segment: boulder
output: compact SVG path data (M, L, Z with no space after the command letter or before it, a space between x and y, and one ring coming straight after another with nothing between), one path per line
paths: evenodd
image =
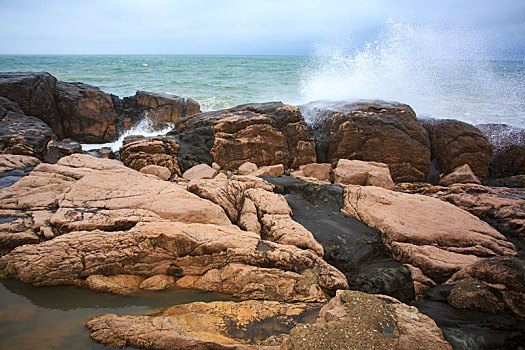
M394 181L413 181L426 179L430 164L430 151L427 133L422 127L413 110L408 105L381 101L337 102L328 102L320 101L301 106L301 110L306 119L310 121L317 146L318 161L335 164L339 159L352 159L387 163Z
M115 154L111 148L109 147L101 147L103 148L96 149L92 149L83 153L99 158L111 159L115 159L116 158Z
M47 144L45 154L43 160L47 163L56 163L60 158L76 153L82 153L82 146L77 142L70 139L65 139L61 141L52 140Z
M191 168L184 172L183 177L184 178L191 181L191 180L198 179L211 179L215 177L218 173L219 172L206 164L200 164Z
M144 167L150 165L156 165L165 167L169 169L172 175L181 175L181 174L178 162L178 154L179 146L177 142L166 136L158 136L160 137L144 138L142 137L133 139L125 143L120 149L120 158L125 165L131 168L139 171Z
M143 91L137 91L134 97L134 99L148 118L154 122L164 125L175 122L178 119L193 115L201 112L199 103L191 98L186 98L173 95L156 93Z
M435 198L420 195L400 193L376 187L347 186L345 190L345 201L343 212L381 231L383 241L390 249L395 259L402 263L411 265L421 270L422 274L438 284L444 282L461 269L486 257L497 256L513 256L517 254L514 245L506 240L504 236L489 225L471 214L455 206ZM424 285L426 280L413 274L412 278Z
M472 171L467 163L463 165L458 167L453 170L450 174L446 175L440 179L439 184L444 186L448 186L457 183L472 183L480 185L481 183L480 181Z
M330 182L332 169L331 164L327 163L313 163L309 164L303 165L299 167L299 171L302 171L302 176L308 177L315 178L321 181L325 181Z
M41 72L37 73L29 72L23 73L18 72L14 73L0 73L0 95L18 104L23 112L22 114L35 117L45 122L52 130L54 134L61 138L66 137L61 123L62 118L57 108L55 100L55 89L57 82L56 78L49 73Z
M486 177L492 154L492 147L490 143L480 130L469 124L460 121L448 119L421 119L422 124L428 132L432 154L432 158L436 159L441 170L444 174L448 174L454 171L454 169L467 163L476 176L482 180Z
M251 162L259 166L282 164L288 167L296 167L316 161L315 147L305 122L298 108L278 102L267 103L242 105L229 109L198 114L177 120L175 127L168 135L175 136L181 147L179 151L179 161L182 169L186 170L192 166L202 163L210 164L215 161L222 169L236 169L246 162Z
M281 164L275 164L277 165L265 166L264 166L260 168L256 171L251 174L253 176L257 176L266 175L272 177L278 177L284 174L284 166Z
M109 314L98 316L88 322L87 326L92 332L91 336L94 340L107 346L116 347L130 346L143 348L164 349L279 349L280 343L290 330L296 325L307 320L318 311L319 306L315 304L298 303L290 304L271 301L261 301L252 300L241 302L214 302L206 303L198 302L174 306L163 310L156 315L138 316L118 316L114 314Z
M140 169L141 173L154 175L163 180L169 180L171 176L171 171L167 168L162 166L154 165L149 165Z
M0 258L0 277L16 278L24 282L39 285L73 284L112 292L139 288L145 278L161 274L175 277L177 287L226 293L242 299L261 299L291 302L323 302L338 289L347 286L344 276L313 253L290 245L283 245L261 240L257 234L241 230L234 226L221 226L209 224L189 224L181 222L159 221L138 223L128 231L76 231L67 233L45 242L20 246Z
M34 167L40 163L38 159L34 157L19 155L2 154L0 157L0 189L10 186L28 174Z
M239 175L248 175L258 170L258 168L256 164L250 162L246 162L239 166L238 171Z
M341 159L337 162L337 166L334 170L334 184L349 185L374 186L381 187L392 190L396 187L391 177L389 169L387 165L383 163L371 162L367 162L356 160Z
M525 175L525 129L514 127L504 124L480 124L475 126L488 138L494 149L494 152L490 162L489 175L493 177L507 177L515 175Z
M321 310L316 323L298 325L290 332L290 336L286 339L281 348L287 350L320 348L321 349L343 349L347 348L356 349L393 349L400 350L435 349L452 350L452 346L444 339L443 334L432 319L422 314L415 308L402 303L390 297L378 295L375 296L355 291L348 291L338 290L336 296L327 303Z
M63 128L63 137L68 137L83 143L106 143L116 140L118 136L117 129L118 114L116 113L114 104L110 95L91 85L82 83L75 83L57 82L55 89L57 108L61 116L61 121Z

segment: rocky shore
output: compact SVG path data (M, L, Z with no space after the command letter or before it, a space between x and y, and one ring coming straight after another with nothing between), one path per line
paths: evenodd
M101 315L86 322L94 340L107 346L166 349L515 349L525 344L525 131L504 125L471 125L455 120L419 119L409 105L382 101L313 102L299 107L276 102L247 104L228 109L201 113L199 103L189 98L141 91L122 99L87 84L61 82L47 73L0 73L0 276L35 285L71 285L128 296L145 291L179 288L226 293L233 301L182 304L146 315ZM155 137L128 136L117 153L102 149L83 153L81 143L108 143L144 120L159 130L174 124L172 131Z

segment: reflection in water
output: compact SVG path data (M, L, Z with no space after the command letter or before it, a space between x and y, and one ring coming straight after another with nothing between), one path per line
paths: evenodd
M89 338L90 331L85 327L86 322L94 316L105 313L114 313L119 315L152 313L157 309L173 305L199 301L231 300L231 297L222 294L188 290L174 289L157 292L145 292L132 296L121 296L105 293L99 293L86 289L69 286L36 287L14 280L0 280L0 349L107 349Z

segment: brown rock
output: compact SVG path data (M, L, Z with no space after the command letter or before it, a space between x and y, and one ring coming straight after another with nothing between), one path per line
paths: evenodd
M148 165L140 169L141 173L154 175L163 180L169 180L171 176L171 171L167 168L163 166L153 165Z
M56 163L60 158L76 153L82 153L82 146L77 142L70 139L65 139L61 141L52 140L48 142L46 147L45 154L43 158L44 162L49 163Z
M377 228L382 232L383 242L391 249L393 256L397 261L417 267L427 277L438 283L444 282L459 270L485 257L496 256L512 256L517 254L514 245L506 240L504 236L487 224L471 214L445 202L425 196L395 192L376 187L346 186L343 213L356 218L369 226Z
M139 286L145 277L133 275L115 275L111 276L95 275L91 275L86 279L86 283L89 288L96 291L101 292L105 292L117 294L122 295L129 295L139 290Z
M61 121L63 128L63 137L68 137L80 142L89 143L104 143L116 140L118 136L117 131L117 122L118 116L111 96L98 88L84 83L73 83L57 82L55 89L57 108L61 116Z
M352 184L350 185L373 186L381 187L392 190L396 187L392 180L388 166L383 163L371 162L367 162L356 160L341 159L337 162L337 166L334 170L334 183L344 185Z
M120 148L120 158L125 165L135 170L139 170L148 165L156 165L163 166L169 169L172 175L181 175L178 163L177 155L179 146L175 141L167 137L163 136L162 137L144 138L126 144Z
M139 288L145 290L152 290L154 291L167 289L175 284L175 279L173 276L163 275L157 275L150 277L141 282Z
M239 175L248 175L258 170L258 168L256 164L250 162L246 162L239 166L238 171Z
M331 164L327 163L312 163L310 164L299 166L299 170L304 174L300 176L308 177L312 177L317 179L321 181L325 181L330 182L331 176L331 170L332 172Z
M144 278L160 274L174 276L178 287L222 292L245 299L264 299L286 301L322 302L337 289L347 286L345 276L313 253L290 246L263 241L254 233L243 231L234 226L219 226L207 224L188 224L177 222L142 222L127 231L83 231L67 233L43 243L21 246L0 258L0 276L17 278L24 282L39 285L73 284L91 287L94 283L86 280L92 275L103 275L109 278L91 277L98 281L103 280L102 286L113 285L115 275L136 275ZM137 278L128 279L119 277L118 288L137 289L140 283Z
M10 170L31 168L36 166L41 163L37 158L29 156L20 155L2 154L0 157L0 173L6 172Z
M156 93L143 91L137 91L134 98L139 106L148 108L149 110L148 117L154 121L163 122L174 122L178 119L193 115L201 112L199 103L191 98L186 98L173 95Z
M196 179L211 179L215 177L218 173L219 172L206 164L200 164L191 168L184 172L183 177L184 178L190 181Z
M440 185L447 186L457 183L470 183L481 184L480 180L475 175L470 168L468 164L463 165L455 169L449 174L440 179Z
M495 313L500 312L504 310L504 304L488 289L486 283L472 279L465 279L455 284L447 298L448 302L454 307L460 309L472 309Z
M387 164L394 180L399 181L413 181L426 179L430 164L430 153L428 137L413 111L408 105L381 101L365 101L356 103L336 102L316 102L301 106L301 111L311 122L318 149L318 162L328 162L334 164L340 159L353 159L367 161L383 162Z
M346 348L357 349L394 349L398 350L417 349L444 349L451 350L452 346L445 340L441 331L432 319L418 312L416 308L402 303L391 297L380 295L372 295L356 291L347 291L339 290L336 295L321 310L316 324L302 324L293 329L281 348L289 350L318 348L323 349L342 349Z
M251 174L252 176L256 176L265 175L272 177L278 177L284 174L284 166L281 164L276 164L278 165L264 166L260 168L256 171Z
M454 169L464 164L468 164L476 176L482 179L486 177L492 154L492 147L490 143L480 130L469 124L455 120L447 119L440 120L432 119L421 119L423 125L428 132L430 141L432 155L437 161L443 173L448 174L454 171Z
M251 300L242 302L225 302L195 303L173 306L156 315L142 316L119 316L112 314L101 315L88 322L87 327L92 331L91 338L107 346L118 347L129 346L162 349L278 349L281 339L297 324L307 318L311 314L315 313L319 306L315 304L296 303L290 304L268 301L259 301ZM266 324L272 324L272 327L265 327Z
M270 103L241 105L230 109L204 113L179 119L173 131L168 134L178 137L183 143L187 140L198 138L203 140L198 145L194 144L183 152L183 158L188 158L188 168L194 165L196 154L200 157L198 163L209 163L207 157L211 155L212 159L224 169L235 169L246 162L251 162L259 166L279 164L295 167L315 161L316 157L314 144L311 139L307 126L302 117L298 108L277 102Z

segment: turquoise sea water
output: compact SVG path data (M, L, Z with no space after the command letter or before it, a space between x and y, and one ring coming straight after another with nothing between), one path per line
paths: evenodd
M520 61L456 60L434 60L418 57L396 50L346 53L335 50L315 57L301 56L196 56L174 55L53 55L45 56L23 55L0 55L0 71L47 71L61 80L71 82L80 81L97 86L105 91L122 97L132 95L139 89L190 97L196 99L205 111L225 108L244 103L280 100L290 104L299 104L317 100L380 99L403 102L411 105L419 116L460 119L474 124L487 122L506 123L516 126L525 126L525 63Z

